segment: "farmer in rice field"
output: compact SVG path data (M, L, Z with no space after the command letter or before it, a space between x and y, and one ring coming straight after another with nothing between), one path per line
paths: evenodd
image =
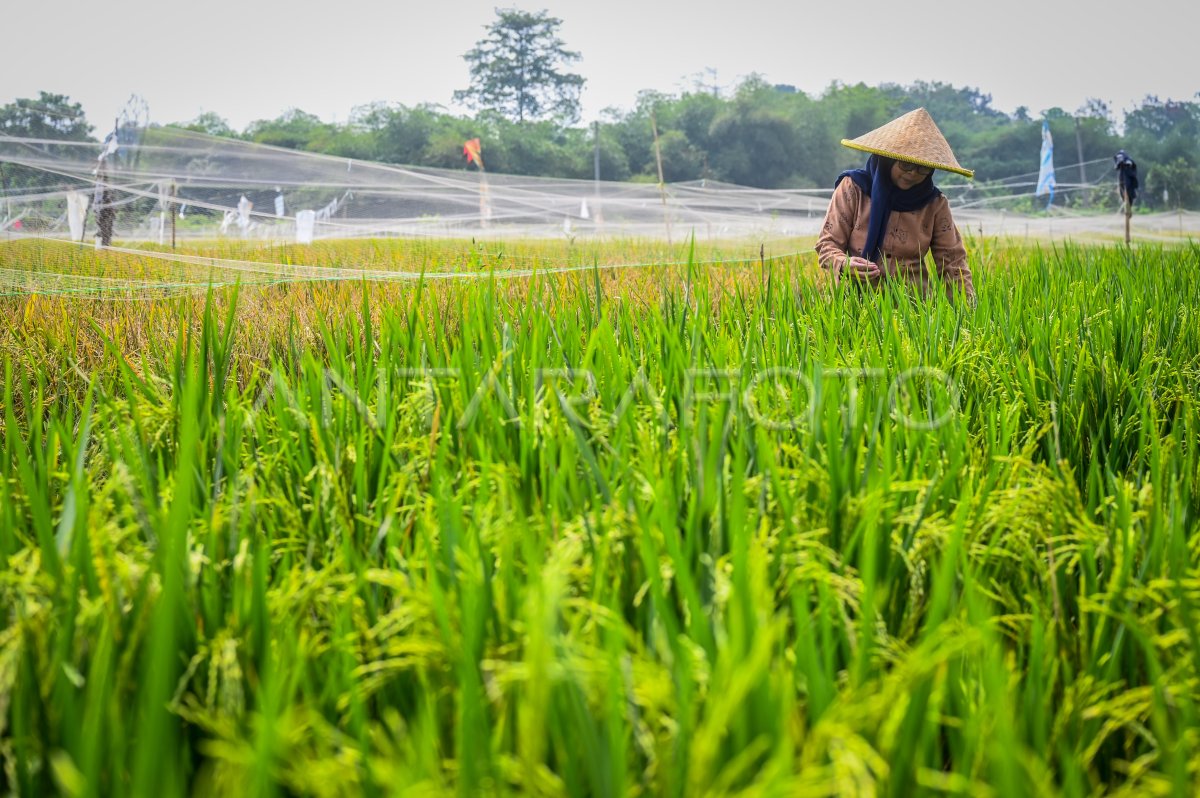
M863 285L879 286L889 281L903 281L925 294L933 281L930 271L937 275L950 297L960 291L972 305L976 298L963 241L951 215L947 199L933 184L933 169L942 169L973 177L973 172L960 166L942 134L924 108L919 108L855 139L841 141L844 146L870 153L865 167L840 173L816 248L821 267L830 271L835 283L847 278ZM932 270L926 263L926 255L932 255Z

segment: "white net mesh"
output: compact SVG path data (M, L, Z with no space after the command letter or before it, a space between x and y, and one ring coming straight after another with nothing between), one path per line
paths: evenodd
M630 267L686 259L688 242L699 242L698 260L746 261L810 251L828 204L830 189L764 190L705 181L665 185L525 177L466 170L404 167L272 147L167 127L124 128L105 145L0 136L0 167L5 183L0 198L0 243L24 242L20 255L0 256L0 294L69 292L154 295L225 283L476 276L482 273L514 278L536 271ZM1121 214L1076 214L1056 209L1052 215L1033 216L994 209L995 203L1032 193L1032 182L1019 175L989 192L962 185L944 185L964 233L1035 238L1123 235L1124 220ZM1196 214L1162 214L1136 219L1139 238L1178 238L1200 228ZM639 247L634 258L614 240L658 241L660 249ZM418 242L460 240L459 248L441 246L435 259ZM328 246L340 239L370 239L372 246L336 249ZM107 231L112 243L99 254L81 253ZM1106 177L1101 169L1096 184L1060 185L1060 191L1095 189ZM536 239L544 244L534 252L521 252L514 242Z
M207 238L224 236L260 240L299 240L352 237L411 236L463 237L632 236L666 237L668 224L676 236L720 237L797 235L809 230L824 211L828 191L770 191L710 183L671 184L660 190L656 184L602 182L496 175L473 171L402 167L277 148L170 128L148 128L139 146L124 148L106 159L107 182L118 210L114 237L130 240L159 240L159 214L173 200L182 216L176 220L176 236ZM31 191L10 190L5 196L10 217L24 210L41 233L68 236L66 193L72 189L95 193L97 145L0 137L0 160L53 176Z

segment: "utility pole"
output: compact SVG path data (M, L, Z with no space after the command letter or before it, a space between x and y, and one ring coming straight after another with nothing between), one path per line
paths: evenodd
M658 183L664 211L664 216L668 245L671 245L671 235L670 220L665 189L665 184L659 139L656 122L655 112L652 107L650 113L658 176Z

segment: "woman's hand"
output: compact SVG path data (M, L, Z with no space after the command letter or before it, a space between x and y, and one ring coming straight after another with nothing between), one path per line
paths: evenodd
M873 262L861 257L854 256L847 259L839 271L851 279L874 283L880 278L881 274L879 266Z

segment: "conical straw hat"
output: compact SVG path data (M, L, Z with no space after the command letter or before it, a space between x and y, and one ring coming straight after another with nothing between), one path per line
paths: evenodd
M841 145L862 151L956 173L973 179L974 171L963 168L956 159L947 141L925 108L918 108L880 127L854 139L842 139Z

